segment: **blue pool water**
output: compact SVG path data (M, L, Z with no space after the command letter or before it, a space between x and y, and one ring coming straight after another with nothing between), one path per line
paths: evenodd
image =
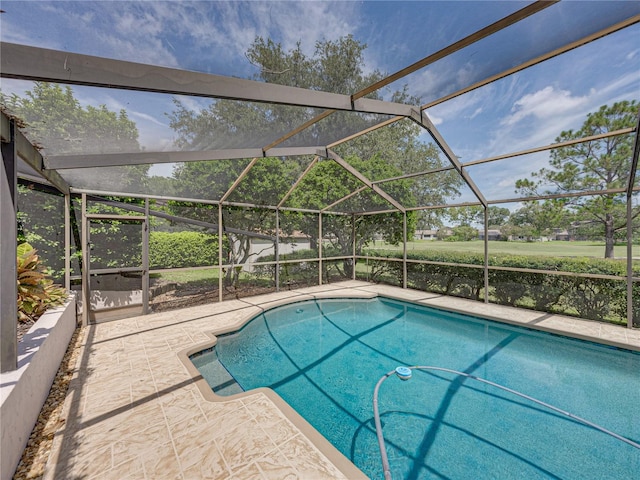
M640 439L640 354L386 299L325 300L301 302L264 312L235 333L219 337L215 350L192 359L218 394L229 394L264 386L274 389L336 447L371 478L383 478L372 410L372 393L380 377L400 365L429 365L461 371L508 387L572 413L638 443ZM413 378L405 383L393 375L382 384L379 395L379 409L393 478L418 479L636 479L640 478L640 450L576 421L494 387L443 372L413 370Z

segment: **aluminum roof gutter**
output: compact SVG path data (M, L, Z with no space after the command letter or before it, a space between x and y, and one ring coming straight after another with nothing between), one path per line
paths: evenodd
M119 153L83 154L47 156L44 161L47 169L65 169L150 164L183 163L187 162L253 158L264 157L279 157L292 156L315 155L318 149L324 147L312 146L310 147L291 147L273 148L266 151L260 148L227 149L196 151L178 151Z

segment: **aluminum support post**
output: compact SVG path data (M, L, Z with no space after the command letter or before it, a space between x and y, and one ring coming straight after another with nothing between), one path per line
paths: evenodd
M323 285L322 266L323 268L322 251L322 213L318 213L318 255L319 261L318 266L319 264L319 285Z
M406 289L407 287L407 213L405 210L403 213L403 288Z
M279 252L280 234L279 207L276 211L276 232L274 248L275 258L276 263L275 266L275 274L276 292L280 292L280 273Z
M356 223L355 214L352 214L352 266L353 264L352 273L352 280L356 280L356 263L357 265L356 256Z
M630 194L626 200L626 217L627 233L626 237L627 243L627 316L627 328L633 328L633 263L632 259L633 247L632 243L633 239L632 224L632 198Z
M222 266L223 264L223 225L222 204L218 204L218 251L219 249L218 262L219 278L218 282L219 296L219 301L222 302L223 298L223 284L224 270Z
M633 221L632 208L633 190L635 183L640 153L640 113L639 111L635 132L635 138L634 147L626 191L627 215L626 221L627 233L627 324L628 328L633 328L633 260L632 256L633 250L633 230L632 219Z
M65 210L64 215L64 237L65 267L64 269L65 273L65 283L64 285L67 292L70 292L71 287L70 283L71 271L71 237L72 233L70 211L71 213L71 196L67 193L64 197L64 206Z
M145 214L143 225L142 238L142 267L143 271L142 278L142 291L143 315L148 314L150 310L149 305L149 290L150 286L149 269L149 241L150 233L149 210L149 199L145 197L145 204L144 208Z
M0 177L0 224L2 231L0 238L0 297L0 372L14 371L17 367L17 268L16 256L17 242L17 152L15 138L15 122L10 120L9 131L9 141L1 144L1 151L2 163Z
M489 303L488 298L489 286L488 253L488 206L484 206L484 269L484 303Z
M82 227L81 232L82 264L82 325L87 326L89 322L90 298L90 249L91 249L89 233L89 221L87 218L87 195L83 193L81 200L81 223Z

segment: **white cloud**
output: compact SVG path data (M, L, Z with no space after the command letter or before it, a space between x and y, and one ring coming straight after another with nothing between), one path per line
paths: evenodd
M344 19L355 18L348 14L358 6L350 2L275 2L267 4L260 2L146 2L136 5L127 5L108 12L117 35L110 29L102 29L100 39L114 50L126 53L127 57L154 64L184 66L185 59L197 56L199 60L198 69L205 70L206 63L243 62L245 70L250 67L244 55L257 36L280 42L285 50L294 48L299 40L305 54L313 54L316 41L324 39L333 39L352 31L355 27ZM219 71L222 75L230 73Z
M197 114L204 110L208 108L213 101L209 99L200 98L196 97L192 97L184 95L174 95L174 98L178 100L183 106Z
M637 97L640 84L638 73L637 71L632 71L624 75L620 76L608 83L600 89L593 92L595 97L602 103L611 103L612 101L616 101L623 96L627 99L628 95L625 95L627 91L634 91ZM614 99L610 98L614 94Z
M440 117L439 117L432 113L426 113L425 111L425 115L430 119L434 126L435 125L439 125L443 123L443 119Z
M155 117L145 113L134 111L129 110L127 112L129 116L134 117L140 119L144 121L150 122L162 127L167 127L169 126L165 123L158 121Z
M482 107L479 107L467 118L472 119L474 118L484 111Z
M503 119L501 123L508 126L514 125L529 116L542 120L566 114L584 105L588 97L574 97L568 90L557 90L552 86L549 86L530 94L525 95L514 103L512 110L512 114Z
M499 187L503 187L501 188L507 187L511 187L515 186L515 183L517 179L513 177L509 177L511 178L506 178L500 181L497 185Z

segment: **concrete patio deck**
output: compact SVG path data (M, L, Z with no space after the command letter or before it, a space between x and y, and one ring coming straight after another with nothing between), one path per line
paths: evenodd
M640 351L640 331L568 317L488 304L423 292L356 281L346 282L288 291L92 325L86 329L78 364L65 401L64 423L57 433L45 475L45 479L222 479L353 479L366 477L289 407L273 392L263 389L231 397L216 397L187 359L187 354L214 344L211 332L234 331L263 310L280 304L313 298L385 296L457 311Z

